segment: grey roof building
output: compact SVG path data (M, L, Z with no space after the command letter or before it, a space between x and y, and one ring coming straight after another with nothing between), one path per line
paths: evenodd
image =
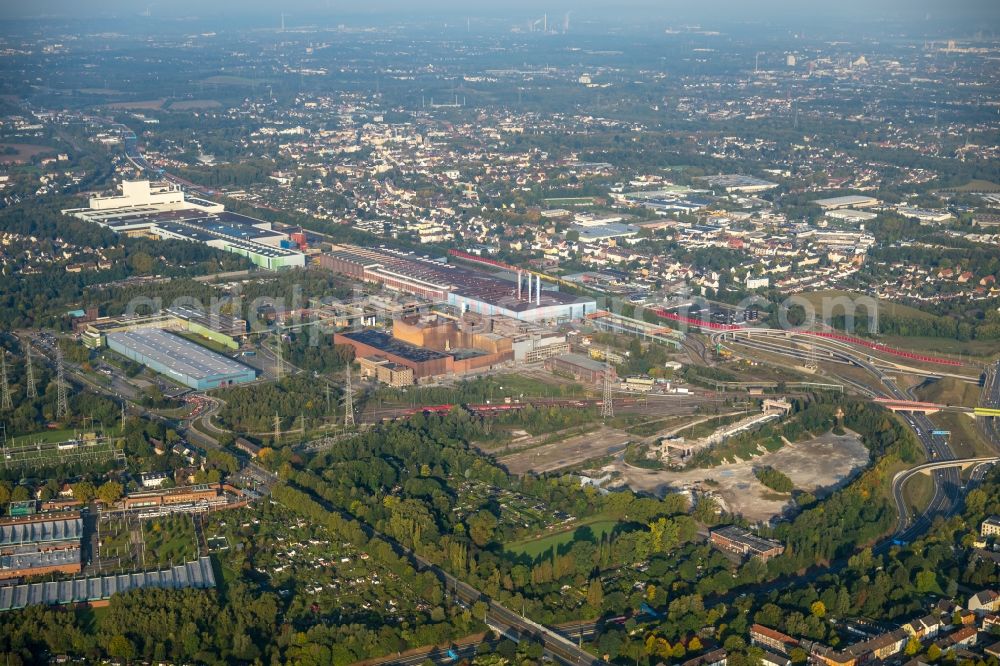
M63 605L77 603L94 603L106 602L112 595L138 589L182 589L187 588L206 589L215 587L216 581L210 558L202 557L197 560L158 571L105 576L0 587L0 611L15 610L31 605Z

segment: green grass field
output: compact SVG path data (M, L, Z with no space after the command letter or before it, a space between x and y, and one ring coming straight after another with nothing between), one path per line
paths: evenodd
M579 538L578 531L588 527L594 539L599 539L614 530L619 521L600 516L595 517L579 522L567 530L547 535L540 538L532 538L510 543L505 545L505 550L518 555L522 554L534 559L548 552L554 547L558 548L571 543Z
M976 457L981 456L996 455L995 451L985 439L974 419L964 414L949 412L940 412L929 417L936 427L943 430L949 430L951 434L948 439L949 443L957 458Z
M951 338L927 337L883 336L880 341L892 347L903 348L911 351L957 356L985 358L994 358L1000 355L1000 346L994 340L975 340L963 342Z
M244 86L248 87L254 85L253 79L239 76L229 75L216 75L202 79L201 83L205 84L220 85ZM260 78L256 83L266 85L265 80Z
M76 435L77 431L70 429L62 430L47 430L19 436L13 438L11 444L14 446L22 446L32 444L39 442L46 443L54 443L66 441L71 439Z
M906 505L910 510L912 515L919 514L929 503L934 493L934 486L931 478L923 474L917 474L908 480L903 491L904 501Z
M976 192L986 192L990 193L995 192L1000 192L1000 185L987 180L971 180L971 181L961 186L944 190L947 191L963 193Z
M950 377L944 377L917 389L916 394L920 400L939 404L958 405L969 407L977 407L981 391L979 386Z
M168 517L156 518L146 521L143 525L143 529L145 541L147 564L151 564L155 562L155 566L164 566L189 561L196 558L198 553L198 546L195 532L191 516L182 514L176 514Z
M823 316L825 300L830 303L831 315L843 314L843 306L833 306L834 301L846 299L859 299L858 310L854 317L858 318L867 316L867 311L864 305L870 297L862 294L840 290L821 290L823 291L807 292L799 295L810 303L816 310L816 314L818 318ZM926 319L932 319L936 316L913 307L885 300L878 300L879 315L901 318Z
M565 197L561 198L548 198L544 200L546 204L559 206L563 205L580 206L592 205L594 202L594 197Z

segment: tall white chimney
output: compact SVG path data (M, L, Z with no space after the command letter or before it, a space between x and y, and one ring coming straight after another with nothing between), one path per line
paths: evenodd
M541 281L540 276L537 276L536 289L536 305L540 306Z
M517 272L517 299L520 300L522 299L522 274L519 269Z

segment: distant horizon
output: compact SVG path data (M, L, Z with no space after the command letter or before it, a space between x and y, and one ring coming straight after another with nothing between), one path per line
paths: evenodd
M568 11L576 21L616 20L622 22L639 19L645 20L729 24L736 22L765 22L806 27L816 22L831 20L853 22L892 20L933 23L976 21L979 29L995 33L1000 26L1000 3L989 0L958 0L947 3L935 0L863 2L859 0L843 0L818 7L809 2L785 0L760 0L750 3L733 0L713 0L695 5L681 1L621 0L611 8L604 2L573 2L558 0L542 3L523 1L477 3L474 7L452 0L431 0L418 6L397 0L375 0L363 3L347 3L330 0L289 0L278 5L263 0L199 2L189 0L133 2L118 0L80 3L69 0L37 0L31 3L8 3L0 9L0 20L35 19L78 20L139 17L147 11L151 19L209 19L222 17L242 23L258 23L271 16L277 22L284 11L291 26L321 19L402 19L450 20L458 23L466 19L524 21L547 13L553 27L558 26Z

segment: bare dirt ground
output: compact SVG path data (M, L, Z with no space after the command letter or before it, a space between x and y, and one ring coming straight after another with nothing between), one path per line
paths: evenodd
M0 163L11 164L21 164L26 163L36 155L54 151L51 146L17 143L0 143L0 150L13 149L16 153L8 155L0 155Z
M221 108L223 106L219 101L210 99L196 99L192 100L173 101L169 106L169 110L184 110Z
M515 453L498 458L498 462L514 474L522 474L529 471L540 472L550 471L583 463L588 460L613 454L623 450L625 446L633 437L624 431L602 426L596 430L560 441Z
M156 110L161 109L166 101L165 97L159 99L128 102L117 102L105 105L108 108L118 110Z
M697 469L678 471L649 470L628 465L619 457L612 463L602 468L600 473L619 472L626 484L634 490L660 494L697 487L715 492L727 511L736 513L751 521L768 521L781 514L790 506L791 496L776 493L759 483L753 473L754 467L771 466L789 476L797 488L822 497L843 483L868 462L869 454L857 435L852 433L841 436L828 433L809 441L788 445L777 451L748 460L707 469Z

